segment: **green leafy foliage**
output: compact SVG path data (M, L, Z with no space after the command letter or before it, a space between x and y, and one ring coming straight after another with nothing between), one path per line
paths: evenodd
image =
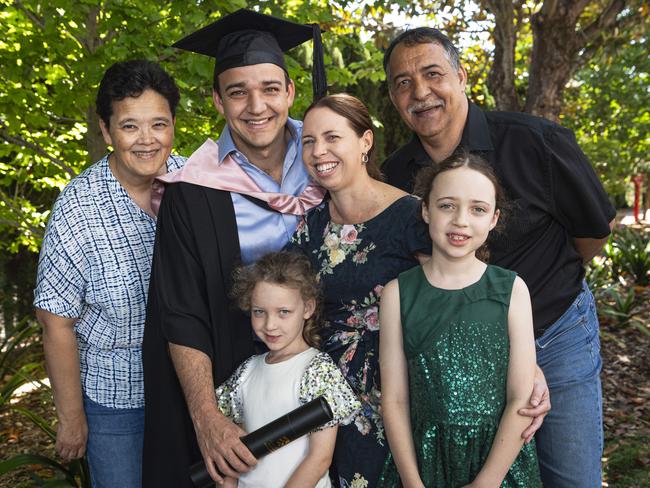
M212 61L207 57L181 52L170 47L172 42L229 12L245 6L300 22L318 22L324 29L325 60L332 92L349 91L366 101L377 118L379 157L386 155L407 139L409 133L396 115L386 94L381 51L403 24L397 19L413 16L407 25L433 25L445 31L462 48L464 64L468 67L470 96L487 109L495 106L486 81L492 61L492 35L495 19L486 2L464 1L367 2L304 0L279 1L205 0L198 2L123 0L108 3L97 0L0 0L0 63L4 69L0 84L0 230L4 233L0 245L14 252L21 248L37 251L53 200L69 180L107 151L93 109L97 85L105 69L116 60L143 58L157 60L175 76L183 95L177 116L176 152L188 155L208 136L217 137L224 123L214 109L211 97ZM647 168L648 138L650 117L646 103L648 70L647 37L639 28L630 43L620 42L620 32L610 35L612 42L602 42L598 52L570 85L563 121L576 130L579 139L611 191L620 193L632 173ZM522 99L528 86L528 68L532 46L530 19L544 1L516 4L515 87ZM299 93L290 115L299 118L309 102L311 53L308 45L289 52L288 67ZM591 21L603 6L596 5L585 10L585 22Z
M615 319L619 326L631 326L636 328L642 332L650 335L650 330L635 317L641 312L639 306L634 288L618 290L614 287L609 287L601 296L602 300L599 309L601 315Z
M608 478L609 486L614 486L618 488L640 488L648 486L648 467L650 456L650 437L646 436L628 435L621 439L616 439L611 447L612 451L609 455L609 461L606 465L605 472Z
M617 231L613 246L617 250L620 261L620 265L635 284L639 286L646 286L650 284L650 234L641 230L637 230L632 228L624 228Z
M189 154L209 136L216 137L224 125L214 108L211 96L213 62L208 57L184 53L170 47L174 41L227 13L242 7L255 8L299 22L333 22L332 8L325 2L312 2L307 9L304 2L245 2L241 0L205 0L199 3L145 0L123 0L115 2L60 0L24 0L20 1L0 0L0 29L4 33L0 45L0 63L3 67L3 76L0 80L0 227L4 237L0 244L14 251L24 247L37 252L53 200L70 179L104 154L106 150L94 111L94 99L98 83L107 67L117 60L144 58L159 61L177 80L182 96L177 118L175 149L178 153ZM359 61L358 74L343 65L333 65L331 56L326 60L331 77L341 89L362 79L379 80L381 71L368 69L376 60L376 50ZM302 47L292 51L288 60L290 74L296 83L299 93L311 94L309 48ZM310 95L297 98L291 115L299 117L310 101ZM333 35L325 34L325 45L332 47L339 42ZM371 44L359 49L374 49Z
M629 326L637 329L645 334L650 334L650 329L637 318L643 309L636 287L642 289L648 286L650 279L650 235L642 229L638 229L627 227L619 227L614 230L603 250L603 255L595 257L586 269L586 278L599 303L598 311L601 316L611 319L621 327Z
M5 337L0 345L0 408L6 406L15 391L26 383L38 383L40 378L45 376L43 365L43 354L38 325L26 318Z
M576 79L567 90L563 123L573 129L582 148L591 160L610 194L623 196L630 185L631 178L638 173L650 172L650 108L648 104L650 76L650 63L648 38L644 35L627 44L614 46L604 49L586 66L577 73Z
M56 430L48 421L34 411L19 406L11 401L17 389L26 384L30 383L41 390L50 388L40 380L45 377L44 360L39 326L33 320L26 318L20 322L0 344L0 409L18 412L47 435L53 444L56 437ZM89 471L84 459L64 463L40 454L20 454L0 461L0 477L21 468L29 467L33 486L50 487L54 486L69 487L90 487Z
M650 233L642 229L621 226L614 229L603 249L603 256L598 256L588 265L586 277L592 288L601 288L609 284L619 282L627 286L631 284L639 286L648 286L650 282Z
M62 464L52 459L42 455L36 454L20 454L8 459L0 462L0 477L23 467L29 467L31 477L33 482L32 486L51 488L91 488L90 479L86 461L81 460L76 460L67 464ZM53 477L43 473L49 473L54 472Z

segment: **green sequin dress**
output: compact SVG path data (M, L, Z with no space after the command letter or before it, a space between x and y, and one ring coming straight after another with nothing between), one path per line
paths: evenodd
M411 420L420 475L426 487L455 488L472 482L487 459L505 406L509 347L507 316L515 273L495 266L489 266L478 282L459 290L446 290L433 287L428 281L422 268L418 266L399 275L400 304L405 354L408 362ZM534 442L523 447L504 480L501 487L541 487ZM393 462L389 458L384 469L381 487L400 487L400 479Z

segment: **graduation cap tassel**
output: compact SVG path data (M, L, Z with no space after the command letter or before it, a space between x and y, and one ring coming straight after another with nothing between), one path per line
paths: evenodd
M322 43L320 26L317 24L312 24L313 34L313 61L312 74L313 96L313 101L317 101L327 95L328 86L327 85L327 77L324 62L323 48Z

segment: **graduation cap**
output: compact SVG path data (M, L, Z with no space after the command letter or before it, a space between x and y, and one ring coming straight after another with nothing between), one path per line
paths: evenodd
M309 25L299 24L245 9L241 9L210 24L174 43L175 47L215 58L215 78L227 69L264 63L275 64L288 72L282 53L311 39L313 40L313 56L312 79L314 101L322 98L327 93L327 83L323 57L320 27L316 24Z

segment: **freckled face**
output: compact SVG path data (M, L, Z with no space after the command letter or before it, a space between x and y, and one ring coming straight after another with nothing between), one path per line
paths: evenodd
M300 353L309 347L302 335L304 323L314 312L315 304L313 300L305 302L297 289L263 281L256 284L251 296L251 320L254 332L269 348L271 356L289 356Z
M139 97L129 97L112 103L113 112L110 118L108 127L100 119L100 127L106 144L112 146L114 151L110 158L111 163L118 179L122 176L126 176L130 180L141 178L147 180L166 172L166 162L169 156L173 145L175 120L166 99L156 91L147 88Z
M367 170L362 161L363 153L369 151L372 146L373 135L370 129L360 137L353 129L347 119L326 107L319 107L309 111L304 120L302 141L303 147L303 161L311 177L328 191L336 191L352 183L358 178L367 176Z
M463 258L475 252L486 241L489 231L493 229L498 220L499 211L495 209L495 187L483 173L464 167L442 172L435 179L426 204L422 211L423 218L429 225L429 232L433 242L433 251L451 259Z

